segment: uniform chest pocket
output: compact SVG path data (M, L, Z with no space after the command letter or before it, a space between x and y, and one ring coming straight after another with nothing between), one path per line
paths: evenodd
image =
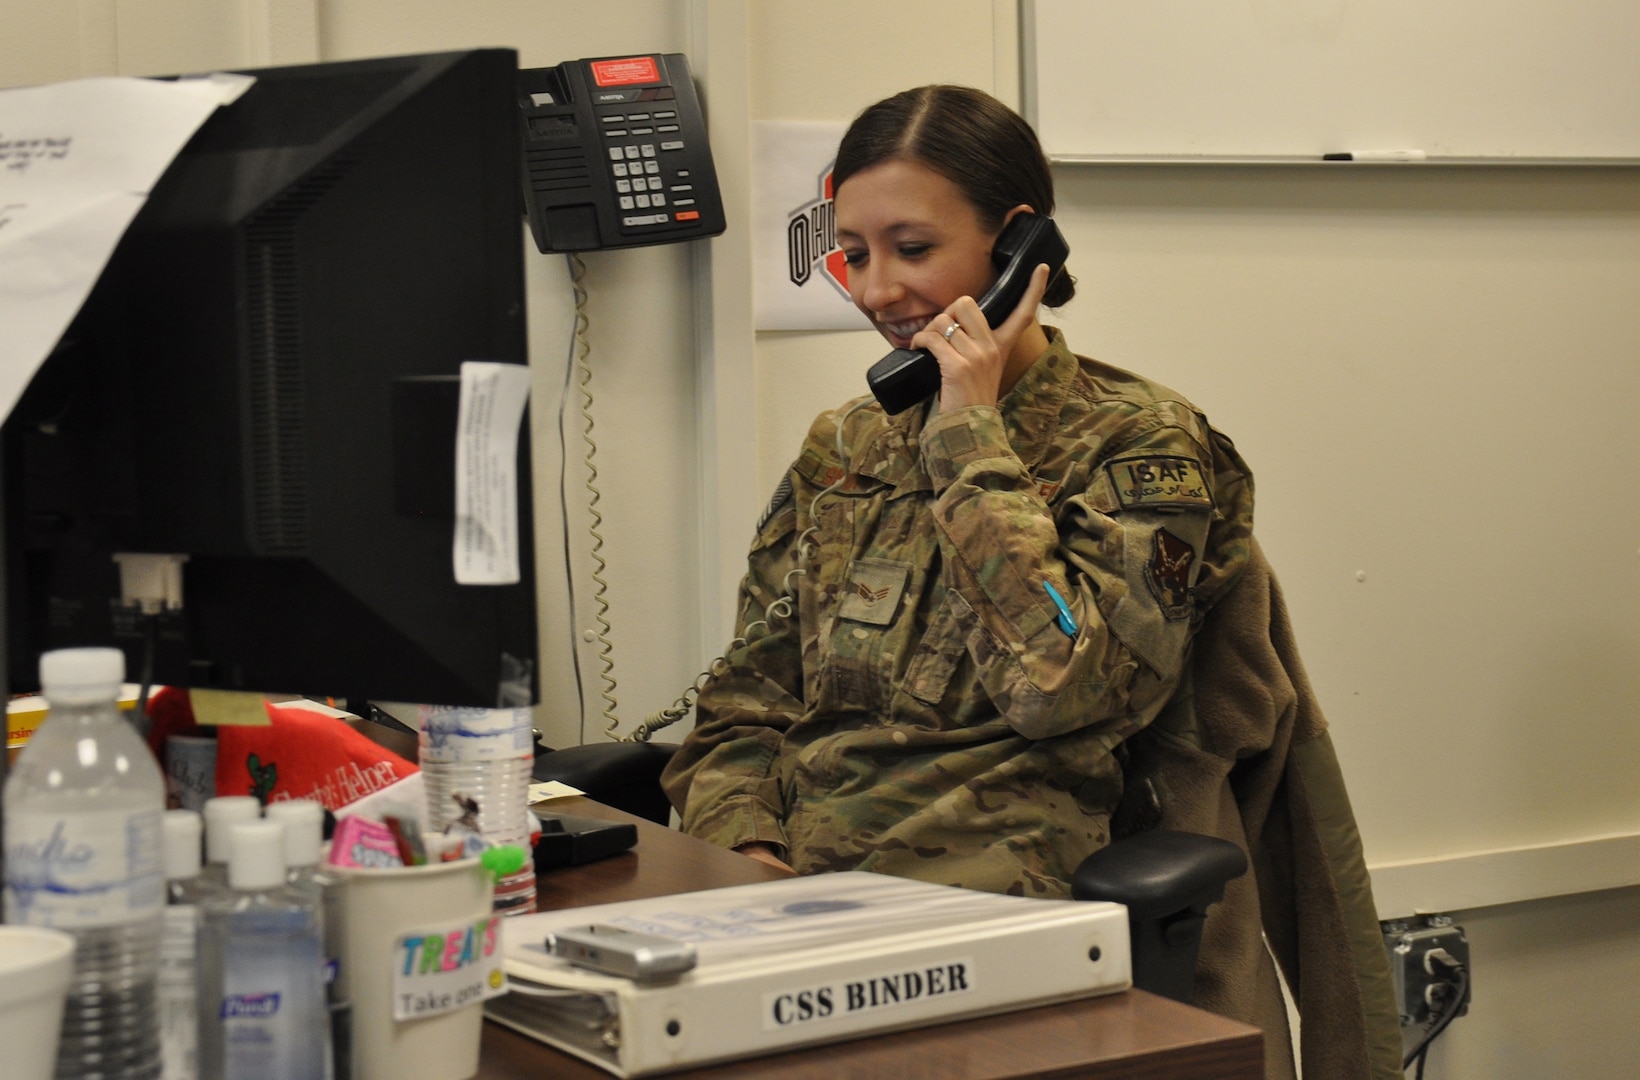
M966 655L966 634L957 615L951 591L946 591L931 617L922 639L905 672L900 689L929 706L937 706L943 698L954 673Z

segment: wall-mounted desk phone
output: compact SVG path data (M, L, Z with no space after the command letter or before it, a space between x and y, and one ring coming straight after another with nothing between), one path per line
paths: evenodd
M525 201L535 241L542 252L563 252L676 242L721 234L726 224L702 114L685 55L672 53L567 61L554 67L519 70Z

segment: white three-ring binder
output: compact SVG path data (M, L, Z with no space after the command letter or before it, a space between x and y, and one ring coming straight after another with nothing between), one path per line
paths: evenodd
M504 921L505 966L512 992L486 1002L487 1016L622 1076L638 1076L874 1033L1041 1005L1127 989L1131 980L1126 912L1120 905L1004 896L864 873L836 873L516 917ZM547 952L542 942L553 931L595 922L691 941L699 956L696 968L669 981L641 982L572 966Z

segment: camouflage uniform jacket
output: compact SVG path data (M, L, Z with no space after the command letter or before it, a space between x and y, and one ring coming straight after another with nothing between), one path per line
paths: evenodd
M1183 398L1152 382L1072 353L1051 327L1050 346L1000 404L936 413L917 408L890 418L872 403L819 416L755 537L741 591L740 642L699 696L697 724L662 777L686 831L729 847L756 840L775 844L799 873L857 869L1036 897L1064 897L1075 865L1108 842L1109 817L1122 792L1115 747L1153 719L1185 678L1193 633L1248 560L1253 483L1232 444ZM755 625L787 589L795 590L794 614ZM1065 600L1071 620L1062 619L1047 586Z

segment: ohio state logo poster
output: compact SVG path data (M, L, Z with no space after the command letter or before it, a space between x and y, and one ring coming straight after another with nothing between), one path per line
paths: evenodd
M840 123L767 121L754 124L753 143L754 311L757 330L807 330L868 329L868 323L849 301L846 264L836 242L831 175L837 144L847 126Z

